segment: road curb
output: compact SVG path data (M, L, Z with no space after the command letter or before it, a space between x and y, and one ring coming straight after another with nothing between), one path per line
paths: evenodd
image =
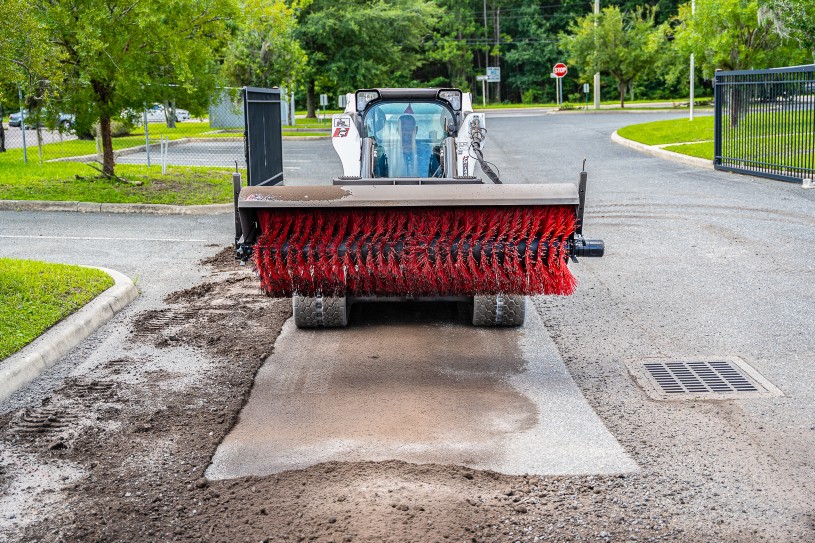
M74 313L52 327L20 351L0 362L0 402L5 400L18 390L35 379L81 342L106 323L117 313L137 297L139 293L132 281L125 275L117 271L105 268L95 268L105 272L114 279L115 284Z
M652 156L688 165L709 169L713 169L712 161L696 157L689 156L633 141L620 136L616 130L611 136L611 140L618 144Z
M111 203L64 201L17 200L0 200L0 211L51 211L93 213L114 213L125 214L132 213L162 215L212 215L229 213L234 210L234 204L223 204L193 205L189 206L161 204Z

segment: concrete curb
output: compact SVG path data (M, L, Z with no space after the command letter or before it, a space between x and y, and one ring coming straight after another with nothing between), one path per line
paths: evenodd
M104 268L98 268L114 278L115 284L74 313L55 325L20 351L0 362L0 403L18 390L35 379L48 368L54 365L57 361L103 325L138 296L138 291L131 280L120 272Z
M189 206L178 205L156 204L79 202L75 201L6 200L0 200L0 211L52 211L94 213L111 213L128 214L132 213L162 215L213 215L233 212L234 204L193 205Z
M621 136L615 131L611 137L612 141L623 146L660 158L693 166L709 169L713 169L713 164L710 160L689 156L633 141Z

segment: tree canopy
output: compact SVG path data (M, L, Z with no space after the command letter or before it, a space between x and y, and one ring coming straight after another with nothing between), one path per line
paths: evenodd
M412 73L423 64L420 54L422 41L430 29L430 15L435 7L424 0L349 0L345 2L330 0L315 0L301 11L296 35L308 58L305 71L308 95L309 110L313 115L315 86L319 86L340 93L368 87L408 84L412 79Z
M241 85L248 85L260 87L270 87L285 84L290 87L298 83L302 79L307 60L307 55L294 35L297 23L297 15L308 3L295 0L289 4L282 0L246 0L243 5L243 15L238 29L228 47L224 64L224 71L229 78Z
M633 12L625 13L615 6L605 8L599 15L591 15L580 18L569 28L570 32L561 34L561 46L567 53L571 62L577 65L584 80L588 81L595 72L605 73L612 76L617 82L621 107L624 107L625 95L626 91L636 78L654 66L664 41L664 34L660 28L655 26L655 9L644 10L640 8Z
M18 88L32 110L54 101L59 110L75 114L79 132L99 129L104 155L103 171L111 176L114 166L110 132L110 119L137 112L154 103L179 104L196 114L203 113L221 85L288 86L304 97L313 115L317 91L334 95L372 86L455 86L481 94L478 78L490 66L501 67L501 82L488 85L491 101L537 102L555 97L550 74L553 64L567 59L570 69L563 86L568 92L600 70L605 84L613 82L623 106L626 91L635 88L641 97L669 97L685 93L688 55L694 52L702 76L709 81L716 69L765 68L812 62L815 51L815 0L696 0L696 14L681 0L654 0L645 8L639 0L608 0L600 15L591 14L593 3L581 0L353 0L105 0L0 0L0 105L17 105Z
M675 47L687 55L694 52L697 64L706 78L711 79L717 69L730 70L773 67L777 61L787 60L792 56L789 48L784 48L781 36L774 32L771 23L758 17L759 5L757 0L703 0L696 3L696 13L692 15L691 4L680 5L673 34Z
M0 97L13 101L20 90L28 107L33 107L32 101L40 101L54 94L62 80L62 63L65 54L51 42L48 27L38 18L33 6L28 0L1 0L0 5L0 20L5 31L0 32Z
M778 34L785 37L789 37L797 41L801 46L809 51L815 51L815 0L768 0L759 12L759 16L772 21Z
M192 102L197 96L206 104L220 78L220 66L215 60L214 50L221 48L227 38L226 21L236 16L236 5L228 0L108 0L102 3L95 0L33 0L32 5L38 21L47 29L48 39L58 48L66 74L64 89L65 99L77 116L77 124L81 129L98 119L103 151L103 174L109 176L114 175L114 160L111 137L111 119L127 110L141 111L146 105L185 95Z

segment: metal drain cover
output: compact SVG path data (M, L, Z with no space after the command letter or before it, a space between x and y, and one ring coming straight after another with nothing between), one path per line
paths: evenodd
M685 400L692 399L723 400L784 395L781 391L766 380L754 369L738 357L715 358L674 359L652 358L637 360L628 360L627 365L629 370L638 383L652 398L660 400Z

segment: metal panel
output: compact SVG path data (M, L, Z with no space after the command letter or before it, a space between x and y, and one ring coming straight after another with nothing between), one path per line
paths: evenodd
M714 165L716 169L794 182L815 178L815 64L787 68L763 70L718 71L715 78L715 94Z
M283 181L282 139L281 106L281 91L277 89L269 89L250 87L243 87L243 91L245 123L245 143L248 184L252 186L273 185Z
M240 209L259 208L304 208L446 206L478 206L579 205L578 187L570 183L557 184L475 185L450 184L446 185L385 185L351 186L290 186L268 187L244 187L241 191L238 205Z

